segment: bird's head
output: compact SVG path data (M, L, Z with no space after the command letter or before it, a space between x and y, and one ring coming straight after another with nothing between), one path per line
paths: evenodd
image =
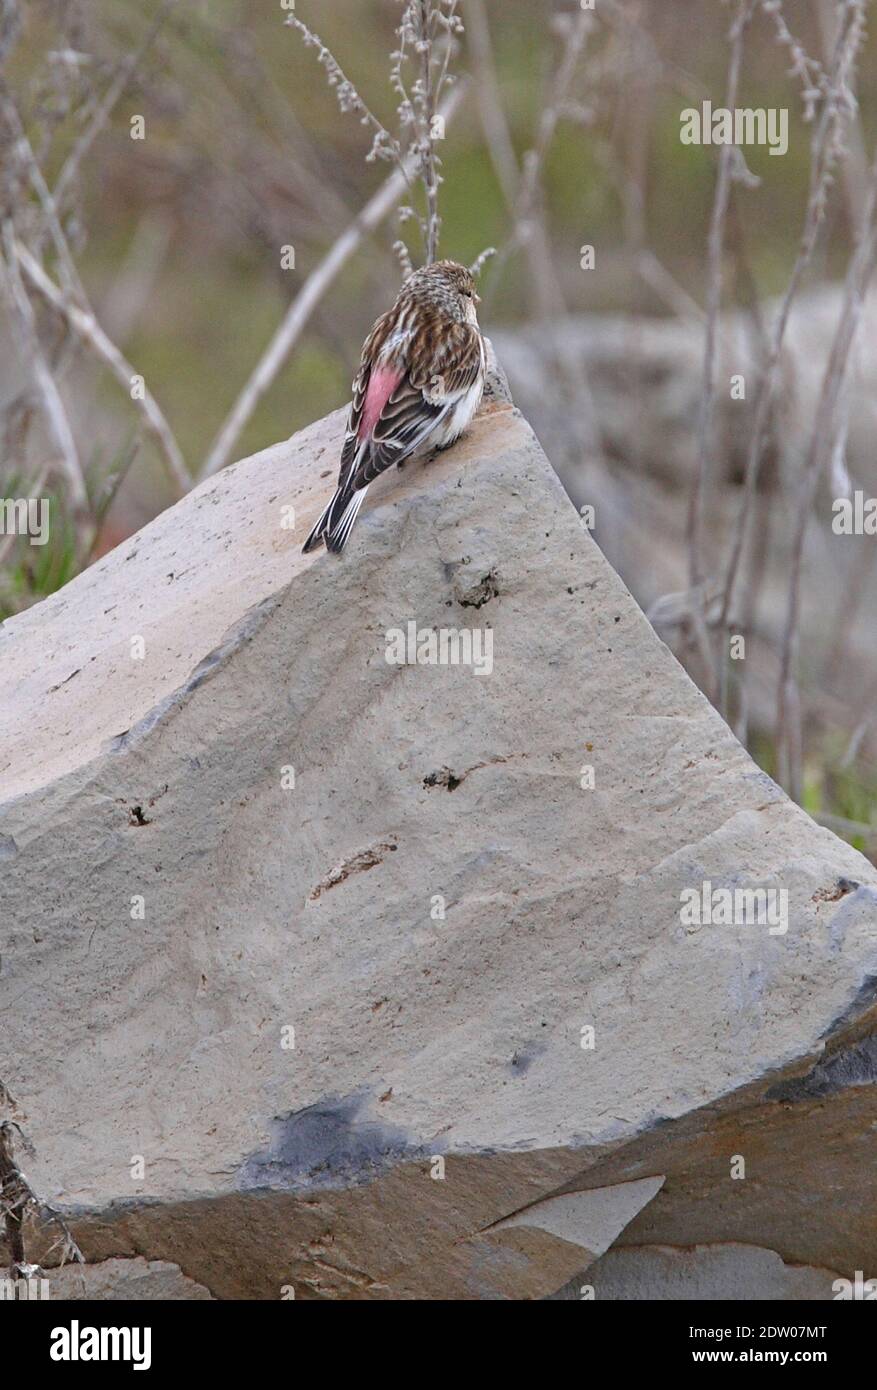
M406 281L404 289L422 302L436 307L456 321L477 324L476 306L480 301L472 274L464 265L448 260L434 263L417 271Z

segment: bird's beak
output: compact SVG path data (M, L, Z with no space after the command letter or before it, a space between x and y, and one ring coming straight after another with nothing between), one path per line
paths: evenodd
M481 296L474 292L473 293L473 300L476 305L481 303Z

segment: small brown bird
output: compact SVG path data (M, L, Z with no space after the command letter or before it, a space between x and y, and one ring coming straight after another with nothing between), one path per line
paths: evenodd
M475 283L469 270L453 261L441 261L412 273L404 284L393 307L377 320L363 347L360 369L353 384L353 395L342 452L337 490L303 545L306 553L323 541L331 552L343 550L370 483L387 468L453 443L468 426L480 402L485 381L486 349L477 321Z

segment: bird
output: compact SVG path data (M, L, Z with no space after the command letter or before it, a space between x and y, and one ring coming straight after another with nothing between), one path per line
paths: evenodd
M480 301L471 271L452 260L431 263L408 275L392 308L378 318L363 345L359 370L353 383L336 491L303 544L305 554L324 543L328 551L338 554L344 549L370 483L392 465L450 446L469 425L480 403L484 387L487 359L486 345L478 324L476 306Z

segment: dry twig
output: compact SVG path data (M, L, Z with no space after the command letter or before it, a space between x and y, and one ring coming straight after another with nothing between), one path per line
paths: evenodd
M321 300L341 270L367 236L375 230L394 208L418 165L418 155L412 153L405 157L404 167L394 171L340 236L320 263L308 277L287 312L215 438L200 473L201 478L212 475L228 462L237 441L261 398L270 387ZM450 122L464 94L464 84L458 84L449 95L440 112L446 122Z
M46 273L32 254L20 243L14 242L14 252L30 282L66 321L77 335L110 370L142 413L147 427L158 443L164 455L170 477L181 496L191 487L191 479L181 452L166 418L144 382L142 398L131 396L131 386L137 374L132 366L103 330L91 310L85 310L70 301Z
M800 800L800 702L794 679L794 663L797 650L800 613L800 591L804 542L818 482L831 457L843 425L840 414L850 352L861 320L865 296L877 261L877 160L875 156L869 180L862 223L845 282L843 305L825 372L812 438L801 482L793 544L786 616L781 649L780 675L778 683L776 733L779 757L780 779Z
M19 326L21 341L26 352L49 430L58 448L60 463L67 481L72 505L78 514L88 510L88 498L76 444L64 404L40 344L33 308L23 284L15 251L15 240L11 223L5 222L2 229L3 253L1 270L9 306Z

